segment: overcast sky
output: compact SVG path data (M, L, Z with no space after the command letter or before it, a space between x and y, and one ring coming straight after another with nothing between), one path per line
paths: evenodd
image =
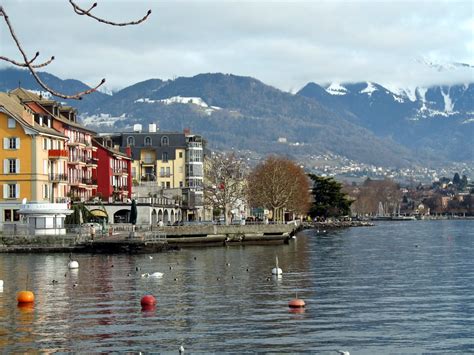
M40 50L43 59L54 55L57 59L45 70L62 78L76 78L92 86L105 76L107 88L115 90L150 78L171 79L178 76L191 76L205 72L219 72L250 76L281 89L294 92L310 81L318 83L337 82L372 81L391 86L410 86L474 81L472 68L441 70L428 66L424 62L447 63L458 62L474 64L474 1L354 1L199 1L136 1L100 0L94 14L116 21L123 21L140 18L151 8L153 12L149 20L139 26L111 27L75 14L67 0L0 0L6 11L25 50L31 55ZM2 19L0 26L0 55L21 59ZM77 0L84 7L90 6L94 1Z

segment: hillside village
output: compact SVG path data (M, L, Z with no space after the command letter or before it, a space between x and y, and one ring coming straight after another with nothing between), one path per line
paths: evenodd
M3 139L1 158L3 162L3 170L0 178L3 190L0 206L2 224L17 224L21 222L20 214L29 214L30 227L36 230L52 225L63 227L72 204L83 202L93 221L106 217L109 223L128 223L130 215L130 202L136 200L139 210L139 224L155 224L174 225L195 221L211 221L217 217L210 206L206 206L204 197L205 159L208 154L204 137L187 129L182 132L161 132L155 123L144 127L140 124L133 125L133 131L99 134L81 124L78 120L77 110L19 87L7 93L0 93L1 130ZM451 180L438 175L444 172L430 171L392 170L371 165L363 166L347 160L345 166L332 167L329 162L338 156L322 155L315 158L311 163L301 162L308 172L314 172L322 176L336 176L353 182L346 191L354 200L352 211L354 215L369 216L377 214L377 204L385 198L382 192L371 197L370 207L361 210L362 191L370 186L370 179L388 181L395 180L404 182L401 186L396 185L390 205L401 207L402 213L409 215L456 214L473 215L472 202L473 187L465 175ZM231 207L236 222L252 216L250 207L244 200ZM429 184L422 185L417 173L433 177ZM36 203L36 209L42 204L42 210L33 211L27 208L30 202Z

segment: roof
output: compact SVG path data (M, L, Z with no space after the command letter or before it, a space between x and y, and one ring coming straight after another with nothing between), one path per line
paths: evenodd
M20 101L20 100L17 96L8 94L6 93L0 92L0 107L4 107L7 112L21 124L29 127L41 133L52 135L64 138L68 138L58 131L52 128L41 126L35 122L32 124L24 119L23 115L26 109L24 105Z
M124 153L117 150L112 149L100 143L97 139L93 138L92 137L92 141L93 145L94 143L101 148L114 155L117 155L124 159L133 160L132 158L128 156Z
M18 88L9 92L12 94L18 96L21 100L26 102L31 101L38 103L40 105L46 105L57 104L60 112L63 111L77 111L70 106L62 106L57 102L53 100L45 99L38 95L30 91L26 90L22 88ZM80 124L76 122L71 121L65 118L60 115L53 115L53 113L49 112L55 119L59 121L72 127L87 131L88 133L96 134L96 132L87 128Z

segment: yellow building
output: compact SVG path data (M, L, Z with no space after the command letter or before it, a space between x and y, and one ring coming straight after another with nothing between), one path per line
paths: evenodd
M39 114L34 108L21 104L18 97L4 93L0 93L0 133L2 144L0 151L0 159L3 164L0 175L0 224L19 221L19 210L23 200L43 202L54 202L66 196L67 178L65 174L67 163L67 155L64 150L67 137L52 128L52 120L51 116Z

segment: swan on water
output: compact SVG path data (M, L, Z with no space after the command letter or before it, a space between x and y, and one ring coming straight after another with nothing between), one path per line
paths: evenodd
M73 253L69 254L69 258L68 267L70 269L75 269L79 268L79 264L78 261L72 259L72 254Z
M155 272L151 274L147 273L145 273L140 276L143 278L161 278L163 277L163 273L157 272Z
M275 268L272 269L272 273L273 275L277 275L279 276L283 274L281 273L283 273L281 268L279 268L278 263L278 258L276 255L276 264Z

